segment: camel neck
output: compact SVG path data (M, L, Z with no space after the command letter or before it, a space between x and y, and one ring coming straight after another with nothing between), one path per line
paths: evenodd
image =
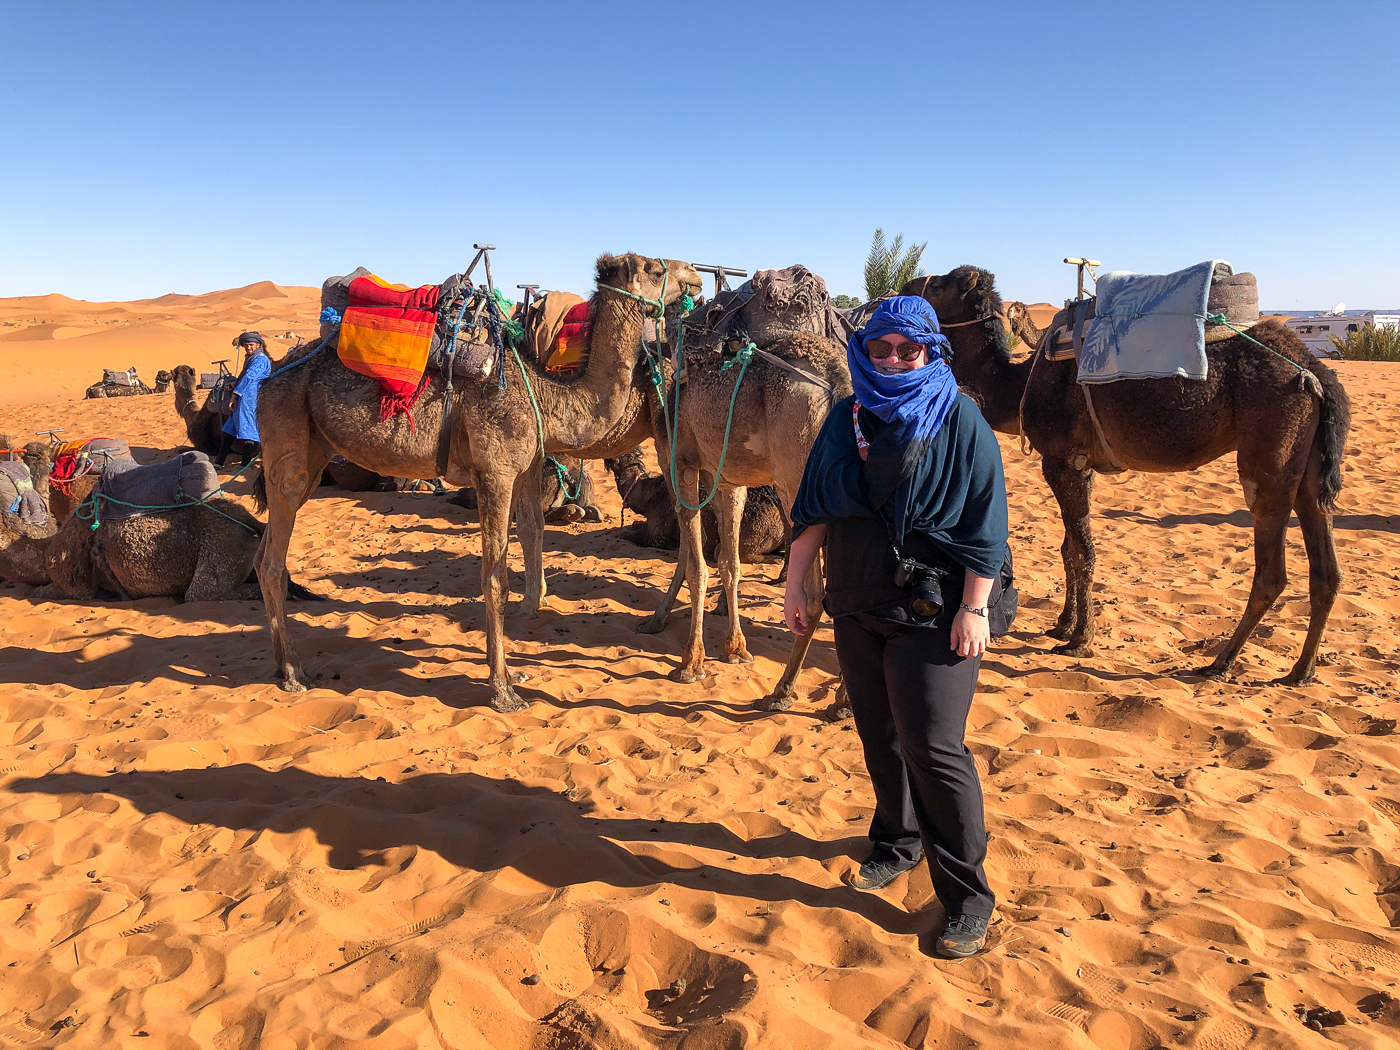
M1029 360L1018 363L1009 361L997 344L996 336L980 324L950 331L949 335L953 348L953 371L960 387L969 393L979 405L989 425L997 432L1012 435L1020 434L1019 409L1029 376Z
M551 377L532 360L521 359L528 370L545 424L546 448L551 452L584 449L606 443L613 430L629 425L630 403L634 395L634 376L641 353L643 321L641 305L621 296L599 293L592 323L587 364L581 377L566 381Z

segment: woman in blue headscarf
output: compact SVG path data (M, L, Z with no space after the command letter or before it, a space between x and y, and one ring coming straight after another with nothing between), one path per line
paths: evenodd
M235 387L232 413L224 424L220 450L215 462L219 467L224 465L236 442L241 442L239 449L244 464L251 462L261 449L257 413L258 396L261 384L271 374L271 362L263 337L257 332L242 332L235 342L246 354L246 360Z
M983 870L986 842L981 785L963 736L983 653L990 639L989 614L1002 611L1002 570L1008 556L1008 523L1002 463L996 438L975 404L960 392L943 355L947 345L932 307L921 297L897 296L883 302L847 345L854 395L833 406L814 445L792 512L793 532L784 612L789 629L804 634L814 607L802 581L825 543L826 607L833 617L837 653L877 801L869 833L874 848L851 881L860 890L884 887L927 855L933 887L948 916L935 950L945 957L965 957L982 948L995 901Z

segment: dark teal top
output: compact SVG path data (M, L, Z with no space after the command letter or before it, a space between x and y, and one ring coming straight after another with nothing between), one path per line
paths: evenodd
M791 516L794 537L807 527L846 518L880 519L885 533L916 559L926 543L933 549L926 557L937 555L986 579L997 577L1007 554L1008 514L1002 459L996 437L975 403L960 392L942 425L880 507L871 506L870 465L859 457L852 418L854 395L833 406L810 452ZM860 415L862 431L871 445L871 460L875 462L882 440L893 436L879 419L862 408ZM863 529L859 532L874 537L882 530Z

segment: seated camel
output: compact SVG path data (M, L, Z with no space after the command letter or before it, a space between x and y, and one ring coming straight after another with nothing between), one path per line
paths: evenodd
M39 587L42 598L93 600L106 592L122 600L162 596L180 597L187 601L256 600L262 596L252 570L265 526L235 500L218 496L203 502L147 514L120 518L98 514L99 527L94 530L90 516L74 514L58 527L51 513L47 530L23 527L6 512L0 527L0 576L16 583ZM289 579L286 594L291 598L318 600L316 596ZM40 462L31 468L36 477L47 477L46 463ZM47 448L36 444L36 456L47 458ZM34 484L36 491L47 493L47 482Z
M566 455L550 456L542 473L541 506L546 524L566 524L582 521L601 522L604 516L595 503L593 482L583 461ZM472 511L478 509L476 490L470 486L459 490L448 501ZM559 464L558 468L551 466L555 461Z
M612 473L625 509L632 511L643 519L619 530L623 538L639 546L676 550L680 545L679 525L674 498L664 476L646 471L642 449L638 447L616 460L606 460L605 465ZM770 555L782 555L786 550L788 532L776 492L771 485L748 489L740 524L739 561L746 564L768 561ZM708 560L715 558L719 540L719 518L709 506L702 511L703 551Z
M110 398L140 395L165 393L169 388L173 378L171 373L163 369L156 373L156 386L154 390L139 379L134 366L125 373L112 373L131 377L126 383L109 380L105 376L103 381L89 386L85 393L85 399Z

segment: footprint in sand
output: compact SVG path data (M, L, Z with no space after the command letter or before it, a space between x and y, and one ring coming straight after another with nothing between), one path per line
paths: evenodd
M1049 1016L1066 1022L1079 1028L1087 1033L1088 1029L1090 1016L1089 1012L1068 1002L1051 998L1040 1000L1037 1006L1039 1010Z
M1198 1050L1243 1050L1252 1040L1256 1030L1244 1022L1231 1018L1211 1018L1206 1022L1193 1044Z
M1341 940L1329 940L1322 942L1330 948L1364 964L1373 965L1386 971L1390 976L1400 976L1400 954L1381 946Z

